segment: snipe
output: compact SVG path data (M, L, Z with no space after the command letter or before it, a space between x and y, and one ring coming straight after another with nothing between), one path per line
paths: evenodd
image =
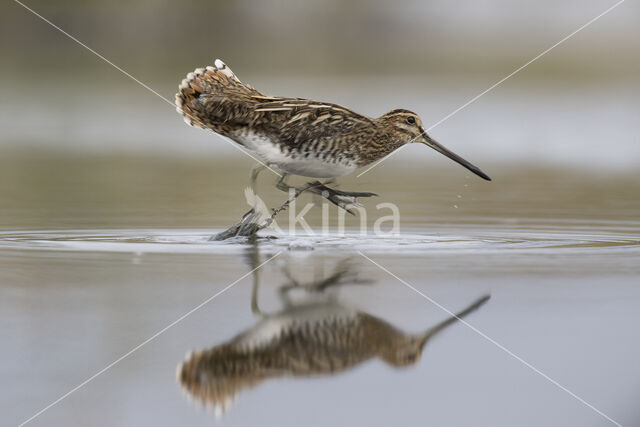
M258 285L257 272L254 272L254 284L251 309L261 318L256 324L228 341L214 347L190 353L177 369L178 381L191 397L207 406L211 406L221 413L228 408L235 396L269 379L288 377L304 378L339 374L372 359L378 359L393 367L407 367L418 363L427 343L462 318L479 309L489 299L487 295L475 301L459 312L418 333L405 332L381 318L341 303L334 291L343 286L369 282L358 278L348 259L339 263L334 273L323 279L318 278L310 283L300 283L285 269L290 281L278 288L284 308L276 313L263 313L257 302ZM307 291L306 298L291 299L289 293L296 290Z
M285 176L289 174L315 178L334 178L343 176L383 158L404 145L414 142L423 143L460 164L485 180L491 179L477 167L441 145L427 134L418 115L408 110L394 109L378 118L371 118L337 104L299 98L273 97L264 95L249 85L243 84L225 64L218 59L213 66L196 69L183 80L176 95L177 111L182 114L189 125L210 130L229 138L252 152L261 162ZM373 193L351 193L334 190L318 183L312 190L344 208L344 201L374 195ZM252 176L255 183L258 168ZM279 189L284 187L281 179Z

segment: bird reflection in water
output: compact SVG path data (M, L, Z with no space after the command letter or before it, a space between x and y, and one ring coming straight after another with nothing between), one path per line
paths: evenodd
M338 374L368 360L377 358L394 367L414 365L419 359L427 342L450 325L479 308L489 299L488 295L477 300L455 315L420 333L406 333L380 318L340 303L336 294L337 288L346 285L367 283L360 279L354 269L352 260L348 259L338 263L333 274L304 284L294 278L287 267L282 267L288 282L279 287L278 292L284 307L281 311L271 314L262 313L257 302L259 278L255 272L252 296L252 311L261 317L255 325L226 342L211 348L192 352L178 368L178 380L189 395L206 406L212 406L218 415L222 414L241 391L249 389L270 378L291 377L307 377ZM294 301L291 295L296 289L305 295L301 301ZM257 265L257 256L254 252L253 264Z

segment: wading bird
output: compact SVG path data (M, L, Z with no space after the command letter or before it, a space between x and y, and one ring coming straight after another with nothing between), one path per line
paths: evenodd
M278 288L284 308L277 313L263 313L257 304L258 273L254 272L252 303L253 312L261 317L256 324L228 341L211 348L190 353L177 370L178 381L191 397L205 405L213 407L219 416L227 409L238 394L270 379L286 377L311 377L335 375L353 368L366 361L377 358L394 367L407 367L418 363L428 342L462 318L477 310L488 301L489 295L484 296L457 313L428 328L416 333L405 332L380 318L344 304L330 291L342 286L367 282L358 278L347 260L338 265L334 273L326 278L303 284L284 271L291 281ZM297 289L307 291L306 298L297 301L289 297L289 293Z
M259 171L266 166L282 175L277 187L288 191L289 187L283 181L288 174L315 178L331 179L343 176L378 161L404 145L414 142L426 144L486 180L491 179L477 167L443 146L427 134L418 115L406 109L395 109L377 118L371 118L337 104L299 98L276 97L266 96L252 87L241 82L226 64L217 59L212 66L196 69L181 82L176 98L177 111L184 116L185 122L192 126L211 130L232 140L244 147L264 164L252 172L252 181L254 185ZM335 204L348 210L346 204L355 203L356 198L376 195L368 192L345 192L330 188L318 181L307 189L326 198Z

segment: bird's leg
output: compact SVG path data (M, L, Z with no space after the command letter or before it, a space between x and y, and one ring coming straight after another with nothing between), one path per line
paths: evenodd
M276 183L276 188L284 192L288 193L291 188L295 188L296 187L291 187L285 182L287 177L288 177L288 174L282 174L280 178Z
M289 195L288 199L278 208L273 210L271 218L272 221L276 217L278 213L288 208L290 204L300 196L303 192L311 190L315 184L309 183L302 187L297 187L289 186L285 181L288 174L283 174L276 184L276 188L288 193Z
M296 190L293 199L297 198L302 192L307 191L311 193L319 195L339 207L353 215L356 213L349 207L354 206L360 206L356 199L359 197L368 197L377 196L377 193L365 192L347 192L331 188L326 185L331 183L334 181L328 181L324 184L319 181L308 182L307 185L301 188L288 186L285 181L287 175L285 174L280 178L276 184L276 187L282 191L288 192L292 189Z
M257 194L257 181L258 175L267 167L261 164L257 164L252 168L251 173L251 189L253 190L254 194Z
M351 214L355 215L354 211L350 208L353 206L360 206L357 200L358 197L368 197L377 196L377 193L367 192L347 192L328 187L326 184L332 183L332 181L328 181L324 184L316 181L308 183L310 192L319 195L339 207Z
M257 212L254 205L248 212L247 211L239 222L223 232L211 237L209 240L225 240L232 237L245 236L252 237L259 231L271 225L279 213L287 209L292 202L304 192L312 188L313 184L308 184L300 188L288 186L285 181L287 175L283 173L277 183L276 187L289 193L289 197L280 207L273 209L270 217L260 223L261 214ZM251 183L255 195L255 189L257 176L265 167L257 166L252 169L251 178Z
M334 271L330 276L323 278L322 276L314 278L311 282L301 282L294 278L287 266L281 270L290 282L282 285L279 289L280 296L283 302L289 304L291 301L287 293L295 289L303 289L309 293L321 294L326 292L329 288L338 287L343 285L356 284L369 284L373 282L358 277L357 271L353 268L353 259L347 258L339 262L336 266Z
M252 191L254 195L257 195L257 181L258 175L267 167L261 164L257 164L251 169L250 182L250 186ZM248 218L254 216L255 212L255 206L251 206L253 207L242 216L241 222L245 221Z
M294 278L289 269L288 266L282 268L282 273L286 276L289 282L282 285L278 288L278 294L281 301L285 307L289 307L293 306L293 302L290 296L289 292L301 286L297 279Z
M261 164L257 164L251 169L250 182L250 186L252 191L254 195L257 195L257 181L258 175L267 167ZM253 207L241 217L243 222L247 217L252 216L255 212L255 206L251 206Z
M288 200L278 209L273 209L274 213L277 213L285 209L296 199L305 191L313 191L313 188L320 183L308 183L302 187L289 186L285 181L288 176L287 174L283 174L276 184L276 188L280 190L289 194Z
M240 221L222 232L210 237L209 241L218 241L225 240L232 237L245 236L254 236L262 227L257 223L260 218L260 214L256 212L255 206L252 206L250 210L243 215ZM257 165L252 168L251 172L250 185L254 195L256 195L257 185L257 179L260 172L266 168L262 165Z
M261 310L258 303L258 289L260 281L259 272L260 253L255 234L250 237L251 246L247 252L247 259L252 272L253 283L251 301L251 309L253 314L260 315L264 314Z
M260 218L260 214L255 212L253 208L244 214L241 220L226 230L210 237L208 241L220 241L235 237L243 236L246 237L252 237L264 227L263 227L257 223Z

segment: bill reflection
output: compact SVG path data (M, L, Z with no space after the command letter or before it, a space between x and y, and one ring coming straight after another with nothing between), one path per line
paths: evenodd
M342 303L337 294L340 287L351 285L364 285L369 283L359 277L350 258L336 264L334 271L325 277L319 277L307 283L297 280L290 272L287 266L281 267L287 280L277 290L283 309L273 313L263 313L258 304L259 276L255 274L251 305L254 313L258 318L256 324L228 341L214 347L193 352L178 366L178 380L186 392L197 401L214 408L218 416L226 411L237 395L254 387L266 380L285 377L305 377L336 375L348 370L363 362L377 358L394 367L406 367L418 362L426 345L433 337L458 320L479 308L489 299L488 295L476 300L463 310L441 322L418 333L405 332L382 319Z

